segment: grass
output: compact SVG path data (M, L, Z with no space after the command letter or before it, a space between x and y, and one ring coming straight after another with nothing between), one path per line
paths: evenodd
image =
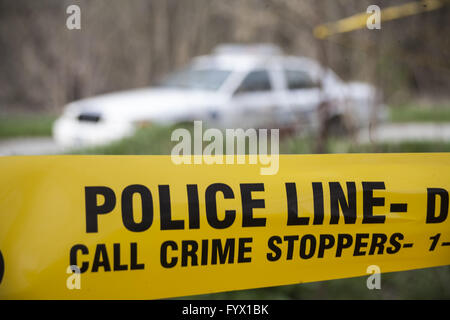
M423 152L450 152L450 142L440 141L409 141L393 143L375 143L359 144L343 139L330 139L327 144L327 153L400 153ZM280 142L280 153L285 154L309 154L314 153L314 142L309 139L303 139L293 138Z
M177 143L170 140L171 134L175 127L155 126L138 130L134 136L117 141L109 145L88 148L77 151L78 153L85 154L97 154L112 155L131 154L135 155L156 154L170 154L172 147Z
M82 154L103 154L108 155L133 154L135 155L170 154L172 149L178 142L171 142L171 133L180 126L174 127L153 126L151 127L138 130L134 136L113 143L109 145L83 149L76 152ZM396 153L419 152L450 152L450 142L440 141L431 142L427 141L413 141L393 143L359 144L353 142L348 139L334 139L330 138L327 144L327 153ZM315 153L314 137L288 137L280 140L280 154L310 154ZM192 126L188 124L183 127L191 131L193 137ZM203 148L208 144L203 143Z
M51 136L53 123L56 118L54 115L42 114L5 114L0 116L0 139L5 138L39 136ZM390 117L390 121L395 123L418 122L450 122L450 102L434 103L416 103L412 102L395 105L389 108ZM119 153L124 147L129 153L142 154L140 150L149 143L146 136L139 133L141 137L145 136L145 140L140 141L145 145L126 146L114 145ZM159 142L157 131L153 129L151 137L156 137L150 141L160 146L157 152L166 152L167 148ZM164 134L166 128L159 127L162 138L166 137ZM107 151L113 151L112 147L104 150ZM138 142L139 138L132 140Z
M20 114L14 115L0 115L0 139L5 138L21 137L40 136L51 136L52 132L52 125L56 117L52 115Z
M439 123L450 122L450 102L444 102L439 104L411 103L394 106L389 109L390 116L390 120L395 123L420 122L435 122Z

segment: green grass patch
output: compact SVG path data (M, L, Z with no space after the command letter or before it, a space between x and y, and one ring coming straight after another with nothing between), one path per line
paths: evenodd
M179 127L154 126L138 130L134 136L120 140L109 145L97 147L88 148L76 151L79 154L131 155L170 155L172 149L178 142L171 141L171 135L174 130ZM450 152L450 142L440 141L429 142L427 141L411 141L395 143L380 143L358 144L348 139L329 139L326 152L329 153L397 153L420 152ZM280 154L311 154L315 153L315 137L290 137L280 140ZM193 133L192 126L188 124L182 127L190 131L193 139ZM204 149L210 142L203 142Z
M0 115L0 139L5 138L21 137L40 136L51 136L52 132L52 126L57 116L51 115L45 115L41 114L37 115L31 114L24 114L22 115Z
M117 141L109 145L82 149L76 153L85 154L123 155L167 155L171 153L171 148L178 142L172 142L171 137L172 131L180 127L169 127L154 125L150 127L138 130L134 136ZM188 130L192 129L188 126L185 126Z
M437 104L407 104L403 105L393 106L389 109L390 116L390 120L396 123L419 122L436 122L441 123L446 122L450 122L450 102L445 103Z
M358 144L345 139L330 139L327 144L327 153L411 153L415 152L419 153L426 152L450 152L450 142L440 141L410 141L391 143L376 143ZM314 154L314 138L293 138L291 139L285 139L284 141L280 141L280 154Z

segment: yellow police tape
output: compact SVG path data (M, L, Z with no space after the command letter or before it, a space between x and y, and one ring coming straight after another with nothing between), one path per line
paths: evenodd
M272 176L260 175L259 166L250 164L220 165L174 165L169 156L59 156L5 157L0 159L0 248L1 254L0 299L150 299L307 282L365 275L369 266L377 265L383 273L450 264L450 222L448 218L450 181L450 154L353 154L349 155L280 155L278 173Z

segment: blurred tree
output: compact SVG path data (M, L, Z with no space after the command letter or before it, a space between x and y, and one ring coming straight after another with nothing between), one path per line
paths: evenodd
M21 108L28 110L58 110L68 101L106 92L149 85L166 73L186 63L194 56L207 53L217 44L227 42L272 42L279 45L288 53L316 58L336 71L344 79L364 80L380 85L388 98L416 95L447 95L450 81L449 37L444 35L450 33L450 6L434 11L398 20L382 23L381 30L361 30L333 36L325 40L317 40L312 33L313 28L319 24L340 19L365 10L370 4L377 4L381 7L408 2L404 0L387 1L357 0L226 0L149 0L132 0L125 2L118 0L42 0L38 1L18 0L0 0L0 110ZM65 22L67 17L66 9L72 3L81 7L81 30L67 30Z

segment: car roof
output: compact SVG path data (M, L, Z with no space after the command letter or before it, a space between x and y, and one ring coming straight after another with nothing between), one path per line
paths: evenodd
M284 56L281 51L277 52L250 50L234 50L236 51L215 50L212 54L201 56L194 58L191 66L194 68L211 68L224 69L234 71L248 71L252 69L264 68L272 64L276 64L285 68L290 68L311 70L316 70L320 69L320 65L314 60L309 58L297 56Z

